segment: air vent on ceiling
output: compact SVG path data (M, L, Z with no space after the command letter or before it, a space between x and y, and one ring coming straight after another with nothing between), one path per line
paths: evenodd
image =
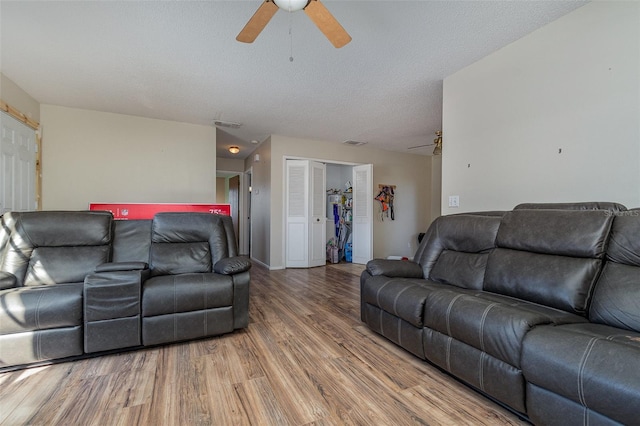
M241 127L242 125L241 123L226 121L218 120L214 120L213 124L217 127L223 127L237 129Z
M367 142L351 140L348 140L343 142L344 144L354 146L358 146L362 145L367 144Z

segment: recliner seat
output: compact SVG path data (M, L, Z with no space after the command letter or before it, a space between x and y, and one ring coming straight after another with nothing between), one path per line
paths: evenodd
M17 212L4 214L1 219L4 246L0 252L0 266L3 273L11 277L11 283L0 292L0 365L24 364L48 359L75 356L83 353L83 299L82 295L84 278L100 264L108 261L111 241L111 214L104 212Z

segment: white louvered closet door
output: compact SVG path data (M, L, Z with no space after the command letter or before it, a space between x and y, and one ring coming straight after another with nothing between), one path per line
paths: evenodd
M353 167L353 211L352 234L352 263L365 264L373 258L373 187L372 183L373 173L373 164L367 164Z
M326 180L325 164L306 160L286 160L286 195L285 199L286 211L285 248L285 267L290 268L305 268L326 265L326 221L325 217L326 205Z
M309 249L310 253L309 266L314 267L326 265L326 172L326 164L315 162L310 162L311 171L310 206L311 219L310 224L310 232Z
M309 205L308 201L309 195L309 162L301 160L286 160L286 198L285 202L286 208L285 249L286 256L285 261L285 267L290 268L304 268L309 266Z

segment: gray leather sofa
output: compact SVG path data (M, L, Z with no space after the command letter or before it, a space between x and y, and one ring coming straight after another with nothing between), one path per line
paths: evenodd
M631 210L614 203L582 203L578 204L521 205L509 212L474 213L441 217L431 225L412 262L377 259L370 262L361 277L361 319L372 329L419 357L435 365L536 424L557 425L640 424L640 210Z
M42 211L44 212L5 213L0 219L0 368L5 370L54 360L79 358L109 351L116 351L224 334L248 326L250 261L245 257L238 256L236 242L230 217L197 213L158 213L153 220L114 221L110 212Z

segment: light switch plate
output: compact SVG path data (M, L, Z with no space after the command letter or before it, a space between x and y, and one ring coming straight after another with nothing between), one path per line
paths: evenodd
M452 195L454 196L449 196L449 201L448 206L451 208L457 208L460 206L459 201L459 196L457 195Z

